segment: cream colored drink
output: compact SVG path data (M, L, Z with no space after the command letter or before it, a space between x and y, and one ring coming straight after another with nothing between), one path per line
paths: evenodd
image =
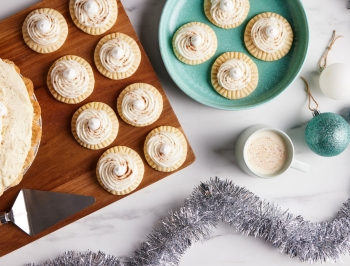
M248 167L254 172L260 175L273 175L281 171L285 165L287 161L288 155L288 149L286 144L284 138L277 133L270 131L263 131L255 134L248 140L246 152L245 156Z

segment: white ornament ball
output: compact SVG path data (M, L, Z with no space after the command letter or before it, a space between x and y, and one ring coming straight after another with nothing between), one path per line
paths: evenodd
M340 63L336 63L330 65L325 68L321 74L319 82L320 82L320 87L323 93L328 97L335 100L341 100L350 99L350 66L346 64Z

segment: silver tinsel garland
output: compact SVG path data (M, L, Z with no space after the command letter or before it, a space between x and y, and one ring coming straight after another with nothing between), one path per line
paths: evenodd
M216 227L220 221L226 222L235 227L237 231L246 236L251 235L265 239L281 252L288 254L292 257L297 257L303 262L313 263L317 262L336 261L341 254L347 254L350 250L350 198L344 205L334 220L330 222L312 223L299 216L294 215L282 210L276 205L263 201L247 189L235 185L229 181L224 181L216 178L200 184L185 202L184 206L177 212L170 212L168 217L160 221L159 226L154 229L153 233L148 236L148 240L142 243L140 249L136 251L130 256L122 260L112 256L107 256L101 252L97 253L87 252L83 253L67 252L54 260L46 262L41 266L111 266L174 266L179 265L181 257L191 246L195 242L210 236L212 228Z

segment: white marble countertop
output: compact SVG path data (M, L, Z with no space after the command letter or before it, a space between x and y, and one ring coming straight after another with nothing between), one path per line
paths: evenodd
M90 250L96 252L100 250L108 254L119 256L125 256L137 249L160 219L168 214L168 210L178 210L195 186L213 176L231 180L240 186L244 186L261 197L277 204L293 213L300 214L310 221L322 221L334 218L337 212L350 195L350 171L349 164L350 152L349 148L339 156L332 158L322 158L312 153L306 145L304 138L305 125L312 117L307 107L307 99L302 81L298 79L284 92L274 100L256 109L236 112L218 110L204 106L187 97L172 81L164 68L158 48L158 24L165 0L122 0L134 27L160 79L168 97L198 158L193 165L126 198L115 203L1 258L0 266L22 265L30 262L38 264L69 250L81 251ZM302 0L308 16L310 29L310 49L301 73L310 81L312 92L319 103L321 111L331 111L348 117L350 106L350 100L334 101L327 98L323 95L318 86L317 63L326 46L334 29L345 37L337 42L329 58L329 64L339 62L350 63L350 15L346 8L346 0ZM312 170L307 174L291 169L281 177L268 180L249 177L240 170L235 163L234 150L235 142L240 132L247 127L259 123L269 124L287 132L295 144L297 158L312 165ZM277 252L270 243L237 234L235 229L223 223L206 243L196 243L183 257L181 266L199 265L208 266L244 265L248 266L265 265L302 265L299 261ZM4 18L38 1L39 0L13 0L1 2L0 19ZM344 255L338 265L350 265L350 255Z

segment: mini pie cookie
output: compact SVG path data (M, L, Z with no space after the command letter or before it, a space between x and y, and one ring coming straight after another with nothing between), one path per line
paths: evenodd
M168 126L161 126L151 131L146 138L144 145L144 151L145 157L149 165L153 168L159 171L165 172L169 172L174 171L180 167L185 161L187 156L187 142L184 136L181 131L174 127Z
M24 40L29 47L36 52L45 54L53 52L59 49L64 43L68 35L68 27L64 17L57 11L53 9L47 8L42 8L33 11L27 16L23 24L22 28L22 32Z
M227 52L218 57L214 63L212 67L211 76L211 81L214 88L218 93L225 97L229 99L240 99L246 97L252 93L256 89L259 80L258 69L255 63L246 55L242 53L238 52Z
M116 115L114 111L107 105L103 103L99 102L91 102L79 108L74 114L72 118L71 125L71 129L74 137L80 145L84 147L89 149L96 150L101 149L108 146L115 140L118 133L119 127L119 123Z
M116 195L124 195L129 193L137 188L141 182L143 178L144 174L144 166L143 162L141 158L137 152L127 147L123 146L117 146L107 150L107 151L103 153L98 162L96 169L96 173L98 181L102 187L110 193Z
M215 32L208 26L200 22L190 22L180 27L176 32L173 37L172 43L174 52L177 58L184 63L191 65L195 65L200 64L208 60L215 54L217 47L217 38Z
M80 57L72 55L68 55L62 57L56 61L50 68L47 77L47 83L49 90L54 97L55 98L60 101L69 104L75 104L80 102L86 99L93 91L95 82L94 78L93 71L90 65L87 61Z
M235 28L242 24L246 18L249 12L250 6L249 0L204 0L204 9L206 17L215 25L222 28L226 29Z
M137 127L141 127L149 125L153 123L158 119L162 112L163 106L163 101L162 96L158 90L154 87L148 84L144 83L135 83L125 88L118 97L117 104L118 113L125 122L129 124Z
M0 165L1 169L0 178L0 197L3 191L20 183L24 174L33 161L41 139L42 131L39 121L41 114L41 109L38 102L35 100L33 84L30 79L21 76L19 68L11 61L4 59L0 59L0 70L1 74L0 79ZM20 121L20 123L14 123L13 121Z
M293 43L293 32L291 27L287 20L278 14L269 12L265 12L267 13L262 13L256 16L249 21L245 30L244 37L245 46L252 55L257 58L266 61L274 61L279 59L285 56L289 51Z
M72 19L76 26L83 31L91 35L99 35L104 33L108 30L113 27L117 19L118 13L118 9L116 0L70 0L69 9Z
M135 40L128 36L122 33L114 33L107 35L100 40L95 49L94 56L94 60L97 68L100 73L105 76L111 79L118 80L127 78L134 74L138 68L141 60L141 53L140 49Z

